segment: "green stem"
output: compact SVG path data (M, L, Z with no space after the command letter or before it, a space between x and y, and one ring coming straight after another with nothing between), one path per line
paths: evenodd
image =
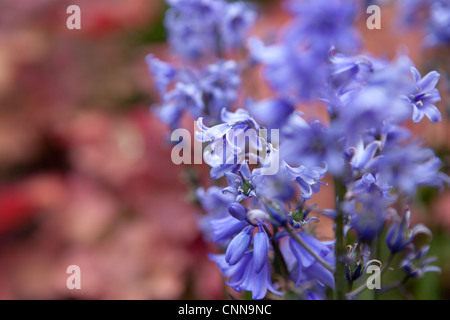
M292 238L298 243L310 254L323 266L329 271L333 273L334 271L333 267L331 266L324 260L305 243L302 238L297 235L290 227L286 226L285 229Z
M288 279L289 277L289 271L286 263L283 256L280 248L279 243L275 238L275 237L271 236L272 240L271 241L275 254L275 266L276 272L280 274L284 279ZM276 227L274 230L274 234L278 233L278 231ZM268 229L268 228L264 227L268 233L269 235L270 233Z
M337 213L335 223L335 233L336 241L335 246L336 268L334 275L335 277L335 300L346 300L346 290L345 267L345 257L346 253L344 241L344 214L340 207L340 202L344 199L345 193L345 187L339 179L335 178L334 181L335 191L337 199L336 206L336 211Z

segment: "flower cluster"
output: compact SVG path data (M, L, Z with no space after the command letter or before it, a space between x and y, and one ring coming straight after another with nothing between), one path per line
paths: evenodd
M415 243L414 238L419 234L432 235L426 227L419 225L409 229L410 210L401 216L393 208L408 209L420 187L443 187L450 179L441 170L442 162L433 152L416 139L405 124L421 122L426 116L432 124L443 119L435 103L441 100L437 87L439 73L433 71L423 76L406 55L400 55L391 61L361 52L361 38L355 26L357 9L354 1L346 0L287 1L285 7L292 17L278 43L266 45L260 38L244 38L256 15L243 3L206 0L171 0L166 22L173 51L191 62L188 68L181 69L150 56L148 60L163 102L158 111L163 121L176 128L182 111L188 110L197 121L196 139L205 145L204 160L211 167L210 176L214 180L227 182L225 186L198 190L197 195L209 218L202 220L202 227L210 240L220 245L225 252L209 256L228 279L227 284L237 292L250 291L254 300L274 295L292 295L304 299L328 298L330 290L338 298L355 298L362 290L346 291L349 286L341 284L346 281L351 284L361 278L366 260L379 258L368 254L382 231L387 228L386 244L392 255L405 254L401 266L409 277L418 277L427 272L439 269L428 265L432 260L424 257L428 249ZM253 68L262 67L263 77L273 89L273 97L257 102L250 96L238 100L242 81L242 64ZM336 193L335 208L320 208L310 203L326 184L327 177L332 178ZM320 239L316 231L317 221L322 218L335 220L334 240ZM325 105L328 113L326 118L312 118L296 109L301 105ZM224 53L245 45L250 53L246 61L224 60ZM345 252L345 245L351 239L357 239L349 252ZM267 171L276 163L276 170ZM420 267L412 266L418 259ZM209 61L205 68L203 61Z
M426 34L423 44L426 47L431 47L448 45L450 41L450 3L445 0L402 0L397 2L398 12L404 25L409 26L420 26L425 30Z

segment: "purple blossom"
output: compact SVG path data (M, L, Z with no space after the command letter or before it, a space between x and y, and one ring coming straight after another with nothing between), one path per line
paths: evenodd
M221 110L230 108L236 102L240 83L239 69L237 63L232 60L223 61L219 60L214 64L207 65L205 68L197 69L178 69L149 55L147 59L148 64L155 79L157 88L160 93L162 100L161 106L155 109L156 113L163 122L168 124L173 129L179 128L179 121L183 114L187 111L195 118L202 116L206 123L212 125L217 124L220 120ZM170 84L174 84L172 90L167 93L167 89Z
M230 109L237 100L239 87L241 83L238 66L236 62L232 60L228 60L224 61L220 60L217 63L208 65L206 69L201 76L200 85L202 89L202 97L205 102L205 109L202 114L208 121L208 123L215 124L220 120L221 109Z
M402 261L401 260L400 266L407 274L410 277L414 278L418 278L422 277L425 273L430 272L436 272L441 273L441 268L435 266L429 265L437 260L435 257L426 257L430 247L425 245L424 247L410 251Z
M220 178L227 172L236 172L243 163L248 159L251 164L261 163L263 164L271 160L270 153L274 154L275 151L271 143L267 141L261 133L262 128L245 109L239 109L232 113L222 108L221 119L223 123L210 127L203 124L203 116L197 120L197 125L200 130L195 132L195 137L198 141L209 143L203 154L205 162L212 167L211 176L214 178Z
M158 116L163 122L168 124L173 129L179 128L179 122L184 112L188 110L194 118L199 116L204 108L204 103L202 99L202 94L200 88L194 84L178 82L173 90L169 91L164 97L164 101L163 106L154 110Z
M424 45L427 47L444 45L448 45L450 41L450 3L445 0L438 0L436 1L432 1L429 10L429 17L427 23L427 28L428 34L424 41Z
M352 156L351 158L350 165L352 169L358 172L365 172L368 168L372 167L376 159L375 155L378 150L381 146L381 142L377 141L373 141L365 147L362 138L358 144L356 148L350 148L348 152Z
M365 242L369 242L379 235L383 228L384 227L387 213L387 203L380 198L369 194L354 200L352 200L343 204L343 208L350 218L350 227L356 231L359 241Z
M161 61L153 55L149 54L146 58L146 62L149 69L151 75L156 81L156 87L161 97L163 97L166 92L167 88L171 82L175 79L177 73L175 68L170 64L166 62Z
M295 196L295 189L291 182L292 178L288 174L287 170L286 170L284 165L282 164L277 174L273 175L263 175L260 169L254 169L252 172L252 185L254 185L256 197L263 200L279 200L285 202L292 200Z
M449 179L447 175L439 171L442 166L442 161L436 157L434 153L431 149L422 147L416 140L408 143L383 149L374 169L380 173L380 179L387 184L397 188L401 192L409 196L415 195L417 188L422 186L439 187L443 187L444 183L448 183Z
M201 215L198 220L199 226L205 236L210 237L212 233L211 227L213 226L211 220L215 220L223 218L228 217L228 208L230 204L234 202L234 198L232 195L223 193L221 188L217 186L212 186L206 190L202 188L198 188L196 192L197 197L202 207L205 211L207 215Z
M263 73L264 77L274 90L284 97L295 101L300 100L309 100L319 97L323 95L327 74L326 59L311 52L298 52L298 49L291 43L287 41L281 44L269 46L265 46L259 39L252 38L249 43L249 48L254 60L264 65Z
M413 109L413 114L412 118L415 123L420 122L426 115L432 123L438 122L442 120L441 114L437 107L433 104L441 100L439 92L437 88L435 88L440 76L438 72L432 71L422 78L419 72L416 68L412 67L411 70L415 83L415 90L408 96Z
M329 58L330 62L330 74L329 78L330 86L341 95L349 91L360 89L363 87L375 70L374 61L375 59L360 55L358 56L350 56L340 53L332 54L332 51L330 50Z
M255 188L253 185L253 176L246 162L239 166L236 173L230 172L224 172L226 179L227 177L228 186L223 189L223 192L235 195L235 201L238 202L249 197L256 197Z
M173 51L188 61L193 61L210 60L213 58L221 57L223 53L228 51L241 45L255 19L255 13L242 3L228 3L223 0L166 0L172 6L167 10L164 23L168 33L168 40L171 45Z
M252 291L253 299L262 299L266 295L267 289L277 294L281 294L273 288L270 277L270 266L268 261L270 248L270 244L269 237L265 229L264 219L268 218L268 214L259 209L253 209L249 211L243 206L237 203L233 203L228 207L232 219L222 220L217 223L221 225L219 236L220 241L226 238L222 235L232 238L228 245L224 256L211 256L211 259L218 264L224 276L230 277L229 285L237 291ZM237 228L237 220L241 229ZM253 230L257 230L256 234Z
M225 260L230 264L228 265L233 265L237 263L243 256L248 249L251 243L252 239L252 233L255 227L251 226L247 226L238 234L232 239L227 248L225 255Z
M294 1L292 0L287 2L287 8L295 17L293 24L289 27L289 32L287 36L287 41L295 43L300 43L315 52L319 53L326 54L333 45L340 51L349 52L355 51L360 45L360 40L359 35L353 25L356 14L356 6L353 1L343 0L336 0Z
M223 255L210 255L210 259L217 263L222 272L225 277L229 277L227 284L238 292L245 291L252 291L252 299L258 300L264 298L268 291L281 296L283 294L275 288L271 279L271 270L268 262L264 263L259 272L254 258L254 252L253 250L246 253L243 257L237 264L230 266L225 260Z
M285 7L292 16L278 42L266 44L254 37L248 42L250 61L223 60L224 55L241 47L256 17L254 11L242 2L229 2L222 0L167 0L170 6L165 19L170 44L182 67L163 62L150 55L146 59L163 103L156 113L174 129L186 111L197 119L196 139L205 144L203 155L212 179L226 178L206 190L199 188L196 193L207 214L201 221L203 232L222 249L224 254L210 256L228 279L227 284L236 291L251 291L253 299L264 299L268 293L282 294L272 282L273 265L282 266L296 286L289 291L304 299L323 299L329 290L343 291L335 283L334 269L343 271L339 276L351 283L357 280L364 271L364 252L370 252L372 243L386 227L386 243L392 254L403 251L407 253L400 265L410 277L419 278L423 273L440 269L429 265L434 260L425 257L429 247L415 249L413 241L420 234L431 236L430 230L422 225L409 227L410 211L401 218L395 213L391 221L393 207L403 201L411 202L420 186L441 187L450 180L441 170L442 162L432 151L412 139L412 134L404 124L412 118L417 123L427 116L433 124L443 118L435 105L441 98L436 86L440 76L435 70L422 77L407 55L400 55L392 61L359 52L360 38L354 22L358 4L352 0L288 0ZM348 242L348 231L352 229L355 241L347 255L335 258L335 253L343 250L341 242L318 240L308 222L319 218L306 216L313 210L332 219L344 218L343 235ZM427 22L428 40L432 45L448 42L448 6L441 0L414 2L410 17L415 17L423 4L431 8ZM254 67L255 62L261 64L264 78L274 91L272 97L257 101L249 96L243 96L241 106L241 80L239 72ZM333 178L336 186L336 209L328 210L308 204L314 194L320 192L326 174ZM295 108L317 104L325 101L328 112L328 121L307 118ZM264 170L274 159L279 160L276 174L266 175ZM259 135L266 129L280 129L268 135Z
M334 288L334 278L333 273L328 270L323 266L302 246L293 239L290 236L282 245L281 249L289 269L291 276L297 285L308 279L313 279L329 287ZM323 242L308 234L307 233L296 230L296 233L308 246L312 250L319 256L333 266L335 262L333 247L333 242ZM280 237L287 234L285 232L279 235Z
M349 189L354 197L359 198L363 197L368 194L372 195L381 199L380 201L384 201L388 203L395 201L395 197L388 192L392 189L392 187L382 182L380 178L380 174L378 172L375 176L371 173L365 173L360 179L354 182L352 186L349 186Z
M232 195L228 194L222 192L222 188L217 186L212 186L206 190L202 188L197 189L196 194L203 208L209 215L218 216L224 216L223 212L227 212L229 205L234 202L234 198Z
M240 47L244 44L244 40L256 19L256 15L254 11L250 6L250 4L242 2L232 2L227 4L227 8L222 18L220 27L222 39L226 48L235 48Z
M408 210L405 215L402 219L395 214L395 221L391 225L388 230L386 237L386 241L387 245L392 253L396 253L400 252L404 250L413 242L414 238L420 234L424 234L430 238L432 237L432 233L427 227L422 224L417 224L410 230L410 218L411 212Z
M278 129L282 127L286 122L290 116L293 112L295 108L294 104L292 102L285 99L266 99L261 101L255 102L248 102L246 109L251 113L255 120L266 128L270 129L274 128Z
M285 164L288 173L291 177L297 184L301 192L301 198L306 200L312 198L313 193L319 193L321 185L326 185L319 180L322 179L327 171L327 166L324 162L324 166L320 167L316 166L312 167L306 167L302 165L295 168Z
M299 167L303 165L307 168L320 167L325 163L330 173L339 175L343 171L344 161L342 149L342 135L332 128L327 128L320 121L315 121L309 124L305 121L297 114L293 114L289 122L282 130L280 141L280 152L281 158L285 160L288 165L292 167Z

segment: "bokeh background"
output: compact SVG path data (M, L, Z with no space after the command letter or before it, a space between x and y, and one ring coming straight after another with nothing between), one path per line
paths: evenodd
M202 184L208 169L200 166L189 169L171 164L167 128L151 114L149 107L159 101L145 62L145 55L152 53L164 60L171 60L165 43L165 31L162 23L166 6L162 0L0 0L0 299L227 299L227 289L217 268L207 257L207 253L217 249L204 241L196 223L203 210L192 201L192 184ZM424 36L422 29L399 27L395 10L388 5L382 8L382 30L365 29L365 14L358 20L366 49L374 54L392 58L401 50L406 50L422 74L435 69L443 74L438 86L444 99L438 106L444 116L444 121L433 126L425 120L414 126L414 131L433 147L444 162L446 173L450 165L449 88L449 47L423 49L420 43ZM431 252L439 258L437 263L444 271L440 274L427 274L424 278L406 285L407 291L392 291L385 298L450 299L450 189L439 192L423 188L412 210L415 222L423 222L434 231ZM288 18L280 8L279 1L256 1L260 16L252 32L268 37L273 36ZM81 7L81 30L68 30L66 8L73 3ZM81 267L81 290L67 290L67 267L73 264ZM325 192L316 200L320 204L332 204L333 195ZM331 230L328 222L323 235Z

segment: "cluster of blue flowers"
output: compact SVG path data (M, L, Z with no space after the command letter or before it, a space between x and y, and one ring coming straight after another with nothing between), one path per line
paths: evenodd
M400 265L407 277L416 278L427 272L439 270L426 255L429 246L419 246L413 240L419 234L431 235L430 230L422 225L410 226L409 204L413 202L419 188L425 186L442 188L450 179L441 171L442 163L432 150L424 146L404 125L409 122L417 123L426 119L434 124L443 118L435 103L441 100L437 86L440 74L434 70L423 76L406 55L400 55L392 61L383 59L361 52L362 40L354 24L358 11L354 0L285 0L285 7L292 17L278 43L269 44L249 35L256 16L254 8L241 2L228 2L224 0L167 0L170 7L166 14L165 24L171 49L177 58L177 63L164 62L149 54L147 61L162 101L154 110L161 119L173 129L180 127L180 118L186 110L198 121L196 139L205 145L204 160L211 168L211 180L217 180L213 187L197 189L197 197L207 215L200 220L206 239L218 244L223 253L210 255L228 280L227 284L237 292L250 291L253 299L262 299L271 295L288 295L303 299L327 299L334 290L336 298L356 298L361 290L347 291L348 285L342 286L342 279L351 284L364 276L364 269L375 256L368 256L372 246L383 230L387 230L385 242L392 255L404 255ZM262 68L262 76L273 90L273 98L257 101L243 93L241 75L244 68ZM325 184L326 176L332 177L336 191L336 207L320 208L310 203ZM335 240L318 239L315 228L320 217L335 219ZM325 105L329 115L326 119L310 119L297 109L299 105ZM264 170L272 161L278 161L278 171L265 175ZM278 133L262 137L258 134L263 128ZM242 56L243 51L249 53L239 61L225 59L230 56ZM249 138L244 147L235 141ZM345 252L345 247L349 239L356 239ZM227 184L219 187L221 181Z
M423 29L426 35L422 44L426 47L433 47L447 45L450 43L450 2L447 0L399 0L397 4L398 12L399 16L402 17L402 24L408 27L418 27Z

